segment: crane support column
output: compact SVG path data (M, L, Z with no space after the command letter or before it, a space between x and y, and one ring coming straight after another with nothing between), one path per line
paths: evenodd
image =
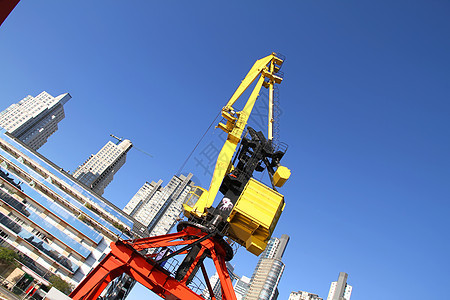
M231 248L221 237L212 232L208 232L186 222L181 222L178 227L180 231L174 234L126 241L118 241L111 244L111 251L85 278L69 296L75 300L93 300L98 298L109 283L120 275L125 273L164 299L182 299L205 300L201 296L190 289L188 285L193 272L203 265L204 252L213 259L223 287L222 300L236 300L230 277L225 265L225 260L230 260L233 255ZM187 248L198 249L192 263L184 273L181 280L177 280L167 270L162 267L161 263L176 255L183 255L190 252ZM183 246L180 250L157 260L145 256L138 252L146 249L166 247ZM207 283L209 278L204 278Z

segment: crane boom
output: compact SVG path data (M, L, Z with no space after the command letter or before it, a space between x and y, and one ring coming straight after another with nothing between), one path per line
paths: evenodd
M222 110L222 116L227 120L225 124L219 123L217 127L221 129L227 134L227 138L218 156L210 185L208 191L204 191L201 197L192 208L185 206L185 210L190 214L200 217L204 216L207 208L211 207L218 192L221 184L226 173L231 167L231 161L233 156L240 141L262 86L269 88L269 98L273 100L273 84L282 82L282 78L276 75L284 61L278 57L275 52L263 58L257 60ZM255 86L242 111L236 112L233 107L235 103L249 87L259 76L259 78ZM271 122L269 122L269 138L271 141L272 133L272 129ZM269 113L272 113L271 104L269 104ZM269 119L274 119L269 114Z

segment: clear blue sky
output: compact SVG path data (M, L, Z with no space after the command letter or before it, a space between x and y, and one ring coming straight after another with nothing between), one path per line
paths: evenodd
M289 234L291 239L284 258L286 269L280 285L280 299L287 299L290 291L307 290L326 298L331 280L336 280L340 271L347 272L353 289L352 300L391 299L442 299L448 292L450 262L449 221L450 203L450 2L442 0L424 1L226 1L32 1L22 0L0 28L0 110L30 94L34 96L44 90L55 96L68 91L73 97L65 106L66 117L60 124L59 129L39 151L64 169L72 171L108 141L110 133L131 139L137 147L152 154L154 159L134 150L128 154L127 161L103 195L122 209L145 181L163 179L166 183L176 172L220 109L225 104L255 60L278 50L288 57L283 67L285 79L280 86L281 116L281 139L290 145L283 163L292 170L292 177L283 189L287 205L274 235ZM250 276L258 258L241 250L234 261L238 274ZM143 289L136 289L129 300L152 296ZM200 169L191 163L200 183L207 186ZM214 140L214 132L207 137Z

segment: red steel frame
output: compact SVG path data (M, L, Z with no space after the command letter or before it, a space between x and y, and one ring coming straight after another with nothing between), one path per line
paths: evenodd
M237 300L233 289L231 280L225 264L226 250L223 245L223 241L193 226L187 226L179 232L160 236L111 243L111 251L85 278L69 296L75 300L86 300L97 299L109 283L117 277L125 273L160 296L165 299L192 299L205 300L201 296L192 291L186 284L188 278L199 263L208 289L211 293L213 293L201 257L206 252L212 258L222 286L222 300ZM164 269L154 260L139 253L138 251L153 248L176 246L187 246L196 242L200 245L201 249L183 279L179 281L173 278L168 271ZM187 254L186 249L177 255ZM215 300L214 294L210 296Z
M18 3L21 0L0 0L0 25L1 25Z

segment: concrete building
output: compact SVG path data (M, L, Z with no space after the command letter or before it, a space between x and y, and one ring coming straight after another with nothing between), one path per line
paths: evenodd
M278 294L277 287L283 273L285 266L281 260L289 240L289 236L284 234L279 238L272 237L267 245L266 249L262 253L252 276L249 289L244 299L249 300L257 299L268 300L276 299Z
M85 185L90 188L99 195L103 194L106 187L113 179L114 174L123 166L126 160L126 154L132 147L131 141L126 139L117 144L115 144L110 141L95 155L91 155L87 161L80 166L74 171L73 176Z
M150 236L154 236L167 234L173 228L182 212L182 205L186 200L188 194L194 184L191 180L192 174L186 176L182 175L178 176L173 176L169 183L164 187L162 187L162 181L147 183L140 189L125 207L123 210L131 215L135 219L147 227Z
M186 197L194 183L191 181L192 173L187 176L182 175L178 176L173 176L169 183L164 187L162 187L162 180L156 182L146 182L132 198L123 210L124 212L132 217L142 225L139 231L140 236L155 236L167 234L177 222L182 212L182 204L186 201ZM124 299L136 282L127 275L123 275L118 279L114 285L110 285L104 299L115 300Z
M34 150L38 149L47 142L48 137L54 133L58 128L58 124L65 116L63 106L72 97L67 93L54 97L44 91L35 97L29 95L20 101L19 103L13 104L0 113L0 126Z
M163 181L159 180L156 184L153 180L151 183L146 182L132 198L128 203L123 210L128 214L147 227L149 225L152 219L157 213L162 205L163 200L162 202L161 198L163 187L161 186Z
M144 204L148 202L152 195L157 189L154 189L156 185L160 186L162 184L162 180L161 179L158 183L152 182L151 183L147 182L146 182L132 198L123 210L126 213L133 216L136 215L136 211Z
M297 292L291 292L290 296L289 296L288 300L322 300L324 299L318 296L319 295L314 294L304 291L299 291Z
M327 300L350 300L352 290L352 286L348 285L347 282L348 274L344 272L340 272L339 274L338 281L332 282L330 288Z
M135 237L140 237L141 225L108 201L76 181L60 168L9 134L4 129L0 129L0 240L1 246L10 248L17 252L21 258L21 270L33 278L34 284L48 285L50 277L54 274L59 276L73 286L77 285L99 262L110 251L109 244L119 238L128 239Z
M234 289L236 296L237 300L242 300L247 292L250 286L250 281L251 279L245 276L243 276L240 278L238 277L234 285Z

